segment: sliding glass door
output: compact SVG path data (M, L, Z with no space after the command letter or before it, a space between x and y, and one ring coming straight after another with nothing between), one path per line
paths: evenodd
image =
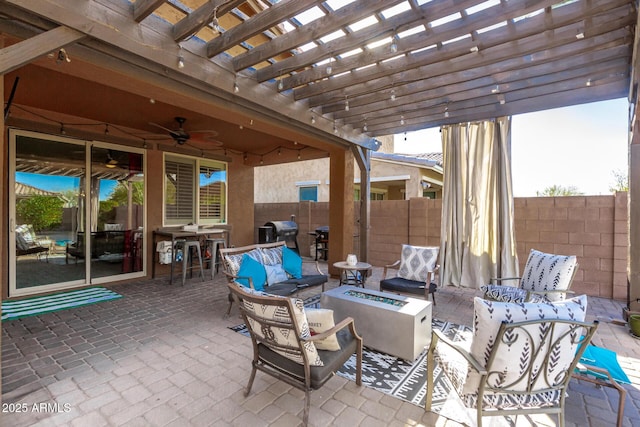
M22 131L10 130L10 148L11 152L9 245L10 271L10 296L18 296L105 282L143 275L143 242L144 196L143 153L92 141L86 141Z

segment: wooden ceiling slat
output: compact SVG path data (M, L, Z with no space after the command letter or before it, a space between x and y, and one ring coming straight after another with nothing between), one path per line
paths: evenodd
M471 32L492 26L508 19L512 19L541 9L548 5L555 3L557 0L514 0L502 3L471 15L466 18L460 18L420 33L396 41L397 51L393 52L386 46L366 51L361 54L338 60L333 65L334 74L338 74L363 67L370 64L374 64L399 55L457 38L461 36L469 36ZM283 89L288 89L301 86L325 78L326 74L320 68L313 68L283 79ZM431 9L433 2L422 5L431 22L451 14L451 10L445 9L446 14L439 15L437 6L432 13Z
M175 24L173 30L174 40L178 42L184 40L206 26L211 23L214 15L221 16L243 3L246 0L209 0L186 17Z
M133 18L135 22L140 22L150 15L166 1L164 0L137 0L133 5Z
M438 50L433 49L395 61L351 73L347 76L325 80L293 91L296 99L310 98L309 103L312 107L335 101L346 96L352 97L390 87L396 81L417 81L427 77L469 68L474 68L513 57L520 57L576 41L576 32L582 29L581 20L577 22L549 31L519 38L518 23L514 24L514 28L503 28L492 34L480 35L479 41L486 41L491 47L475 52L469 52L469 47L473 42L460 43L463 46L446 46ZM612 12L597 17L597 24L590 30L592 34L602 34L631 25L632 17L627 6L623 6ZM503 43L497 44L491 40L499 40ZM588 36L581 41L589 40Z
M389 102L392 89L386 89L379 92L355 98L350 101L350 112L344 112L344 102L334 103L323 107L323 114L333 113L334 117L340 119L354 115L358 116L368 112L384 109L388 110L406 104L410 104L431 96L430 94L437 90L438 96L445 96L456 91L457 86L462 90L469 90L486 85L500 85L512 81L588 65L594 62L599 62L617 58L628 58L630 53L626 44L624 35L621 30L616 39L604 34L598 41L602 43L596 45L586 44L573 44L569 51L557 49L549 52L548 58L533 65L518 58L513 58L480 67L467 69L437 76L427 79L393 86L396 97L395 101Z
M619 81L594 87L584 87L574 90L526 99L503 105L484 105L480 107L471 108L457 114L452 114L446 119L441 112L436 115L426 116L418 120L407 121L404 126L397 125L392 127L390 126L383 129L372 130L368 133L373 136L379 136L419 130L425 128L443 126L443 125L492 119L500 116L513 115L556 108L620 98L626 96L628 89L623 81Z
M400 113L407 120L431 115L444 114L445 108L452 114L476 106L500 104L500 99L504 100L504 105L527 98L577 89L585 86L588 79L593 87L598 84L604 84L614 80L619 80L625 76L625 58L611 61L540 76L536 78L516 81L500 86L501 92L491 93L491 86L447 96L446 102L437 98L412 105L410 109L406 109ZM387 124L395 124L396 116L391 114L386 114L367 118L368 128L375 130L377 126L381 127ZM346 124L353 124L353 120L347 120Z
M453 13L460 8L468 8L484 2L486 0L466 0L455 5L448 1L438 0L411 9L354 33L350 33L340 38L321 45L313 49L298 54L284 61L279 61L267 68L256 73L256 78L260 83L280 75L306 67L329 57L347 52L358 47L363 47L371 43L390 36L394 32L399 33L417 25L420 20L424 20L427 15L433 20L443 18Z
M283 0L273 5L267 9L257 14L238 25L226 31L214 39L207 44L207 56L211 58L240 43L272 27L297 14L310 8L324 0Z
M234 58L232 62L236 71L245 69L255 64L273 57L279 54L311 42L360 20L393 6L405 0L367 0L365 1L357 1L345 6L337 11L319 18L269 42L251 49L247 52Z

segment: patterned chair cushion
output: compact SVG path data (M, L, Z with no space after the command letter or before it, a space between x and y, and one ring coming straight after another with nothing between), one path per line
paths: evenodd
M549 299L545 295L539 294L531 294L528 301L527 300L528 291L513 286L499 285L485 285L480 287L484 293L483 298L495 301L513 303L536 302L549 302Z
M585 294L568 300L554 303L526 303L518 304L490 301L475 296L474 303L474 333L470 353L481 365L486 366L493 347L499 327L503 321L510 323L544 319L553 320L558 319L584 322L587 305L587 298ZM493 361L492 370L507 373L502 379L506 384L521 376L514 368L514 360L519 360L520 355L528 357L532 349L522 347L528 340L517 340L506 352L498 353ZM575 349L559 354L554 373L560 373L569 366L575 353ZM463 388L462 394L476 393L479 385L480 377L475 371L471 371ZM533 329L531 333L535 336L539 336L539 331ZM557 332L561 332L563 328L557 328ZM539 324L532 326L538 328ZM538 356L543 357L544 353Z
M265 319L272 319L281 322L290 323L291 317L286 307L271 305L255 304L243 298L242 303L246 310L259 316ZM247 326L258 336L266 340L264 334L268 329L271 340L277 343L297 347L297 338L291 334L289 329L267 328L263 329L261 323L249 317ZM291 298L294 315L299 328L298 334L303 338L309 338L311 335L305 311L303 301L296 298ZM303 347L311 366L325 366L322 361L313 342L304 342ZM299 353L296 352L273 348L273 350L285 357L299 364L303 364L303 360ZM256 291L239 286L240 291L245 293L262 296L267 296L275 298L286 298L268 294L261 291Z
M530 253L521 278L520 287L523 289L536 291L557 290L568 290L570 286L576 266L577 260L575 256L568 256L551 254L542 252L532 249ZM560 292L547 293L547 298L552 301L559 301L565 299L565 294Z
M429 273L434 271L436 266L439 251L439 247L427 247L413 246L404 244L402 247L400 268L398 273L398 277L410 280L418 281L426 283L429 279Z
M225 257L227 264L229 273L234 276L237 276L241 266L243 257L245 254L250 257L259 262L262 263L263 259L262 252L258 249L254 249L245 253L228 255Z

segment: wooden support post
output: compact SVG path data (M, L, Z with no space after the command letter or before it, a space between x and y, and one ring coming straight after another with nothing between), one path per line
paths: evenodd
M338 270L333 268L333 263L346 259L347 254L353 250L354 212L354 156L350 150L336 150L331 152L330 161L330 191L329 214L329 230L328 255L329 273L334 276L339 274Z

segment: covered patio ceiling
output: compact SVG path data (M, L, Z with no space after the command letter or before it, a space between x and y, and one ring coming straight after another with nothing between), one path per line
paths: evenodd
M276 123L272 128L256 128L255 141L269 135L265 148L294 143L283 129L289 128L338 145L354 144L377 150L375 137L463 122L624 97L635 98L634 47L637 17L636 2L629 0L509 0L382 0L281 0L135 0L67 2L62 0L0 1L0 30L6 35L1 70L5 74L27 65L53 70L62 82L80 85L84 79L92 79L120 103L147 103L154 98L153 90L126 82L128 75L170 89L176 102L164 98L163 107L137 114L93 113L89 104L52 110L94 119L158 135L160 129L149 122L175 129L174 116L191 114L185 127L217 130L217 142L226 148L246 151L247 135L239 137L237 129L260 123ZM15 101L43 109L53 109L46 95L60 99L54 87L41 87L39 94L18 94ZM221 110L214 112L187 108L188 101L179 102L183 91L186 100L204 96L215 101ZM62 48L76 63L73 68L46 56ZM119 91L137 95L135 101L118 98ZM5 77L5 99L13 80ZM73 99L62 96L63 101L72 106Z

